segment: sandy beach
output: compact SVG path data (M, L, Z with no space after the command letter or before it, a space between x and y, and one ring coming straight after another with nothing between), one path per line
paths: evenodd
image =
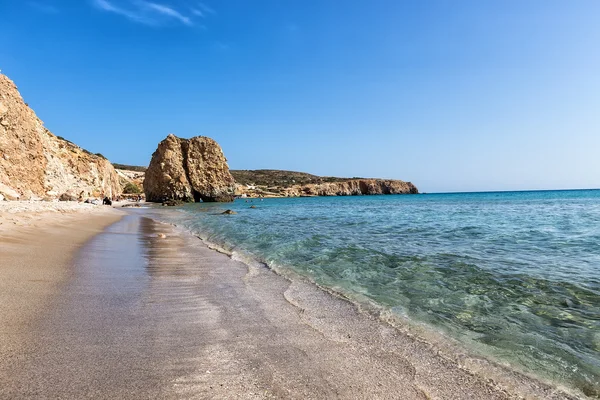
M53 211L43 210L25 204L21 213L5 205L0 210L0 300L4 306L0 312L0 398L130 399L229 398L455 399L568 398L564 393L515 374L494 382L473 368L477 361L459 354L448 358L438 348L384 322L380 318L303 280L289 280L260 265L249 266L208 248L194 236L146 217L144 210L117 211L107 207L59 206Z
M47 310L52 307L53 301L61 291L62 284L69 279L73 271L72 260L75 251L88 240L107 226L121 218L123 214L111 208L74 203L10 202L0 202L0 301L3 305L0 309L0 373L3 382L12 365L25 357L31 349L22 339L34 324L44 317Z

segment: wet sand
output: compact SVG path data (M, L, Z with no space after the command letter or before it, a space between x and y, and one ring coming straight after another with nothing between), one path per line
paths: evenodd
M22 398L179 399L183 398L240 399L284 398L301 399L341 398L346 399L507 399L520 397L558 399L566 398L560 392L527 379L515 377L513 386L499 385L473 372L468 372L455 360L442 356L437 348L388 325L375 316L302 280L289 280L263 267L250 267L208 248L195 237L144 217L143 210L135 210L87 242L74 256L72 274L52 295L52 304L18 332L22 346L3 353L0 359L0 398ZM14 299L14 304L30 300ZM7 332L2 327L2 341Z
M4 375L12 363L23 359L31 349L22 339L38 319L43 318L47 309L52 306L52 301L61 290L61 285L68 280L73 271L71 262L74 254L85 242L108 226L120 219L124 214L111 209L64 203L52 203L0 202L0 305L0 386L1 395Z

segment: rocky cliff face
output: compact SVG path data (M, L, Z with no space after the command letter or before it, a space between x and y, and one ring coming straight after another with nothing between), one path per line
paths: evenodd
M229 171L226 159L219 145L211 138L200 136L189 139L181 139L170 133L158 146L152 157L150 164L146 172L144 182L144 190L147 201L160 202L167 200L181 200L191 202L196 201L213 202L232 201L234 197L235 182Z
M6 198L10 200L23 199L54 199L66 193L68 198L80 198L118 195L121 190L118 177L111 163L103 157L92 154L72 143L54 135L44 127L42 122L23 100L14 83L4 75L0 74L0 198Z
M327 179L334 179L338 181L304 184L299 185L295 184L283 186L270 186L238 185L235 193L241 196L256 197L290 197L313 196L341 196L364 195L399 194L419 194L418 190L412 183L399 180L369 179L362 179L358 178L350 179L328 177Z
M418 190L412 183L399 180L392 180L365 178L347 178L327 176L318 176L301 172L280 170L264 170L231 170L237 184L236 195L252 197L287 197L310 196L336 196L359 195L396 194L417 194Z
M302 188L302 192L307 195L330 196L363 195L398 194L414 194L419 193L417 189L412 183L399 180L361 179L359 180L351 180L344 182L336 182L313 185L308 185Z

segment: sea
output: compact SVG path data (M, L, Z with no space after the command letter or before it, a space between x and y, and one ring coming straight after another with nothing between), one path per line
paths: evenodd
M241 260L261 263L279 272L289 271L356 302L370 302L397 316L450 338L476 353L541 379L576 389L592 397L600 397L600 190L570 190L333 197L239 199L229 204L201 203L155 209L159 219L189 230L210 245ZM220 214L226 209L234 210L236 215Z

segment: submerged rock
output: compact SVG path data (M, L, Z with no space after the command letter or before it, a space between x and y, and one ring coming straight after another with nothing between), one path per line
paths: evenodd
M232 210L229 209L225 211L220 214L229 215L233 215L238 213Z
M218 143L211 138L200 136L189 139L181 139L170 133L158 146L152 157L150 164L145 174L144 189L147 201L154 202L163 202L167 200L178 200L186 202L230 202L234 200L235 182L229 171L226 159Z
M167 200L162 202L162 206L176 206L184 204L185 202L181 200Z

